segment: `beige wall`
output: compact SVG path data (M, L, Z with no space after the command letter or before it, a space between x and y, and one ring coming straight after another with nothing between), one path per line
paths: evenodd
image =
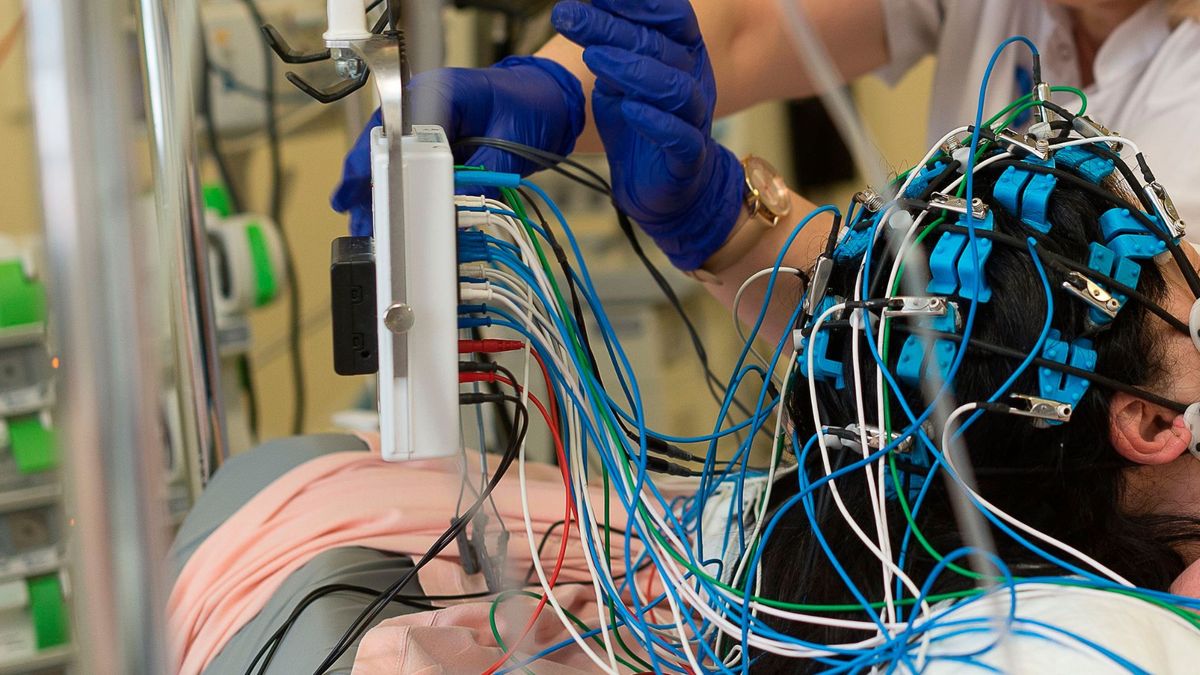
M0 234L24 234L36 232L40 227L40 210L38 202L30 108L25 79L26 63L24 31L0 68L0 116L0 147L3 151L6 169L0 184ZM0 0L0 36L1 38L21 15L21 0Z

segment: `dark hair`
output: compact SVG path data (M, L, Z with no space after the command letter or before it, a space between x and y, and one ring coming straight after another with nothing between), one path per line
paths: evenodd
M964 435L981 494L1006 512L1092 556L1137 585L1164 590L1186 566L1173 545L1200 538L1200 524L1191 519L1130 514L1123 509L1124 471L1132 465L1121 458L1110 444L1108 412L1111 392L1093 383L1066 424L1039 429L1030 418L985 413ZM979 305L972 337L1027 353L1036 343L1046 315L1045 290L1028 249L996 243L987 262L986 277L993 291L991 301ZM816 542L803 506L799 504L783 514L762 555L762 597L806 604L852 604L856 602ZM976 174L975 193L991 206L996 231L1021 240L1035 234L1041 249L1086 264L1089 242L1100 240L1099 216L1112 205L1062 180L1050 198L1047 216L1053 227L1047 235L1037 235L993 200L991 191L1000 171L985 168ZM1148 385L1162 376L1158 323L1140 303L1129 301L1108 329L1092 336L1098 355L1097 374L1131 385ZM814 492L815 519L842 566L869 600L883 598L879 561L865 548L831 504L827 487ZM1008 378L1020 361L969 349L952 386L958 402L984 401ZM916 522L934 550L944 555L964 545L955 521L946 485L939 475L921 506ZM842 340L846 388L818 383L821 418L840 426L857 420L851 365L850 330L831 333L831 340ZM1062 291L1063 270L1046 265L1055 303L1053 325L1068 341L1085 333L1087 305ZM993 528L998 553L1016 576L1061 575L1062 571ZM861 640L863 632L802 624L765 616L765 623L780 631L821 645ZM838 480L837 488L850 513L861 522L873 522L863 471ZM792 390L788 408L801 443L815 432L806 381L800 379ZM759 653L755 672L801 672L823 668L823 664ZM908 546L904 570L920 585L938 562L914 541ZM1159 305L1168 290L1159 266L1144 260L1138 290ZM830 294L851 297L861 260L837 263L829 287ZM890 535L897 550L907 522L896 499L887 500ZM967 589L973 581L950 572L939 576L934 593ZM795 476L777 482L770 513L797 490ZM864 394L873 401L875 364L862 346ZM1037 394L1037 368L1031 368L1015 383L1012 392ZM920 391L908 390L905 396L915 410L925 407ZM807 472L814 479L825 473L812 457ZM894 336L890 365L894 371L899 350ZM828 615L862 620L865 614L850 612ZM892 419L906 419L893 401ZM840 457L843 466L862 457Z

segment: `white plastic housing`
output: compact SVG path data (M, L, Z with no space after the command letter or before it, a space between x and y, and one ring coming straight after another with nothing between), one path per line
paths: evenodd
M368 30L364 3L360 0L328 0L327 6L328 28L323 37L327 41L359 40L371 37Z
M402 234L388 229L388 161L387 142L380 127L372 131L372 144L379 365L379 407L382 457L390 462L451 456L459 451L456 229L454 203L453 157L444 133L439 126L413 126L413 135L403 138L405 226ZM391 275L394 269L406 275L407 303L413 310L413 328L403 335L394 335L383 323L384 314L393 303ZM390 236L404 235L407 261L390 260ZM406 340L405 364L393 363L393 340Z

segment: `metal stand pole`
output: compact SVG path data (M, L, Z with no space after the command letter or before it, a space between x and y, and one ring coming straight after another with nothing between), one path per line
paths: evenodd
M162 341L153 333L153 284L145 265L158 252L146 249L147 231L139 219L129 178L133 162L129 42L122 28L128 5L120 0L25 0L29 28L30 81L35 115L53 323L63 351L57 420L63 425L68 508L74 523L68 539L73 562L73 596L77 620L75 632L86 661L81 669L95 673L156 674L168 671L161 631L163 624L162 568L168 539L163 491L165 454L157 412L157 355Z
M210 457L226 458L228 445L221 396L216 321L212 298L207 255L207 234L199 185L194 136L192 57L198 53L199 15L195 0L178 0L168 3L157 0L139 0L136 6L153 160L157 221L164 258L170 267L171 306L176 382L179 389L184 442L194 497L198 495L211 474Z

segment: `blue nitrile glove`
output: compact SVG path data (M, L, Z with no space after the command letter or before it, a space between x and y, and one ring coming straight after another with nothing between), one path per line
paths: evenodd
M585 101L579 80L559 64L539 56L508 57L488 69L447 68L420 74L411 81L408 92L412 98L435 97L441 105L433 108L448 111L444 120L420 120L419 123L437 122L443 126L451 143L460 138L482 136L517 142L560 155L570 155L585 123ZM334 210L343 213L349 212L351 235L363 236L372 234L370 131L381 124L381 113L377 111L345 159L342 180L331 200ZM493 148L481 147L454 152L456 162L502 172L529 174L539 169L538 165ZM412 109L427 109L427 102Z
M556 5L551 19L560 33L585 48L583 59L597 79L593 97L593 115L608 155L616 203L644 228L677 267L686 271L698 268L723 245L740 215L744 191L744 172L737 157L710 137L717 93L714 76L695 14L687 0L595 0L590 4L569 0Z

